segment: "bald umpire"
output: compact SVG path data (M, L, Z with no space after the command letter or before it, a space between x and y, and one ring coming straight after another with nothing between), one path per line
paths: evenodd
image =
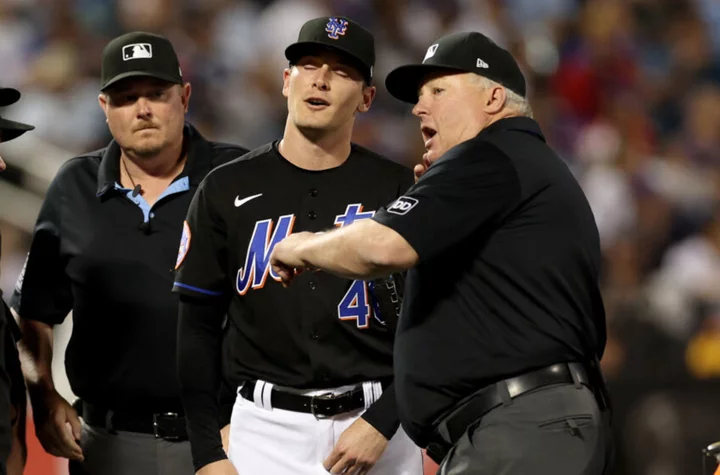
M316 268L359 280L408 268L405 297L396 335L394 370L399 415L406 433L440 463L440 474L513 475L600 475L607 470L609 439L605 385L597 363L605 347L605 316L598 285L601 257L598 233L588 202L571 172L548 145L527 101L525 79L512 55L478 32L444 36L428 48L422 64L403 66L391 72L385 82L393 96L413 104L426 148L419 181L401 197L371 218L325 234L295 233L277 245L271 257L274 272L288 283L301 269Z

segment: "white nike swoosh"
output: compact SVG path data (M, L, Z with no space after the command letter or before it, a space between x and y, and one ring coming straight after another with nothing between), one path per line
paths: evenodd
M262 196L262 193L254 195L241 199L238 195L235 199L234 203L235 207L239 207L248 202L252 200L261 196Z

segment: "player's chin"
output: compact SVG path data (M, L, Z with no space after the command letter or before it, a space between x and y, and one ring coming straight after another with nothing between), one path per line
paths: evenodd
M298 122L297 127L301 130L308 133L318 132L322 132L327 131L333 128L333 122L330 117L310 117Z

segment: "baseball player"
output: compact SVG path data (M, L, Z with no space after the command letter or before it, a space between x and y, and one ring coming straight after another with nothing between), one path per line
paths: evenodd
M199 474L233 474L314 475L324 473L416 475L422 474L422 454L399 427L393 385L392 362L394 334L402 290L401 275L387 275L374 281L350 280L312 271L298 277L301 284L285 290L268 264L274 245L295 231L320 231L371 218L378 207L402 194L413 182L413 172L350 142L355 116L370 109L376 90L371 84L375 56L373 35L349 18L327 17L310 20L302 26L298 41L284 51L291 66L284 71L282 94L287 98L289 111L283 137L209 173L191 204L179 252L174 290L181 294L178 349L179 373L195 466ZM238 396L232 412L228 462L219 437L217 393L221 372L220 348L222 320L227 312L228 322L223 359L228 380L238 383Z

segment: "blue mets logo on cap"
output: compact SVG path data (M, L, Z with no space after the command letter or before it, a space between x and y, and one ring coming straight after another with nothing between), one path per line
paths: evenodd
M191 237L191 233L189 225L185 220L183 226L183 231L178 252L175 268L176 271L180 266L184 260L188 252L190 247Z
M337 35L345 35L348 25L348 21L340 18L331 17L327 23L325 31L329 33L328 37L332 39L337 39L340 37Z

